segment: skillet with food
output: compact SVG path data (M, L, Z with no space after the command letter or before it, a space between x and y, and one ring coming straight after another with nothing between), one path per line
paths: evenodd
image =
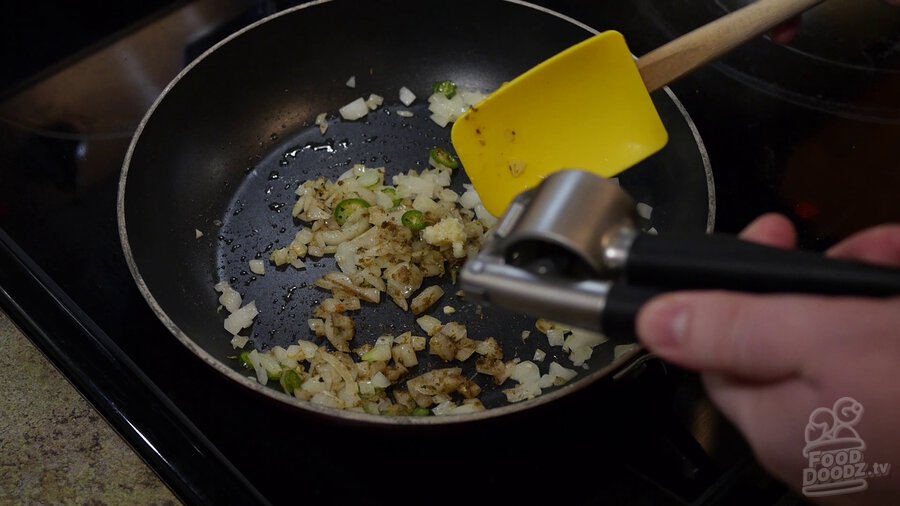
M573 358L573 346L550 345L580 333L498 308L482 308L459 296L454 274L466 257L454 254L452 242L432 228L432 246L445 255L420 269L439 266L442 276L423 276L422 284L405 290L408 304L431 285L440 286L443 295L419 315L404 309L372 278L348 288L333 255L342 239L310 256L311 243L294 243L301 230L337 232L378 212L388 216L381 243L403 235L413 237L410 248L419 252L430 244L401 220L406 211L426 206L424 226L438 226L442 217L409 192L410 171L415 171L412 186L430 182L432 204L447 205L462 227L480 227L485 235L492 220L459 203L467 193L464 167L451 169L429 159L434 147L452 153L448 126L432 114L436 82L452 81L460 94L487 93L546 58L597 32L573 20L523 2L417 2L409 0L364 3L335 0L301 5L258 22L224 40L195 60L168 86L145 117L133 139L122 171L118 203L119 228L129 267L146 301L176 338L212 368L246 388L290 408L333 419L376 424L445 424L467 422L524 410L562 397L622 368L640 353L631 340L582 337L591 349ZM666 88L652 97L669 134L669 144L660 153L621 175L618 182L646 210L640 226L666 232L704 233L713 230L714 202L711 171L700 137L675 96ZM487 356L488 337L500 344L503 364L530 362L545 376L553 362L563 369L539 390L510 401L509 391L518 384L513 378L479 372L478 359ZM405 381L447 368L457 369L452 392L421 389L430 399L395 400L391 390L410 391ZM436 318L445 336L456 348L443 357L419 317ZM315 192L323 215L304 209L296 213L297 201ZM388 271L412 260L398 257L377 266L386 285ZM310 380L356 386L323 394ZM345 119L340 110L361 98L367 109ZM374 373L359 375L363 367L398 383L387 389ZM355 194L334 189L340 179L354 183ZM398 351L416 355L401 368L396 367ZM378 346L381 336L392 336L388 356ZM462 251L477 245L477 234L468 232ZM327 363L316 379L309 358ZM520 29L497 33L497 19ZM257 314L237 313L252 300ZM379 207L378 194L399 198ZM377 403L347 403L348 398L377 399ZM351 201L369 197L363 211ZM349 341L340 329L354 327ZM434 21L434 12L453 13ZM459 340L462 327L471 342ZM230 319L238 339L224 324Z

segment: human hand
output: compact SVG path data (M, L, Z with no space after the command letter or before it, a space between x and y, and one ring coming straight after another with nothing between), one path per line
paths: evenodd
M895 380L900 370L900 297L881 299L795 295L754 295L726 292L706 291L673 293L656 297L640 311L636 328L644 345L664 360L700 372L711 399L746 438L762 465L793 489L800 491L809 459L804 456L804 433L812 411L822 407L830 408L842 397L852 397L864 407L865 413L855 428L865 444L864 461L868 463L900 463L900 440L895 433L900 416L900 381ZM900 268L900 225L884 225L854 235L829 250L826 255ZM794 248L797 236L790 222L780 215L765 215L748 226L740 236L744 239L784 248ZM900 496L900 474L867 479L868 491L827 498L832 501L856 504L885 504L888 498Z
M801 23L801 17L799 16L778 26L770 31L769 35L773 41L779 44L788 44L794 39L799 32ZM900 6L900 0L882 0L885 4L896 6Z

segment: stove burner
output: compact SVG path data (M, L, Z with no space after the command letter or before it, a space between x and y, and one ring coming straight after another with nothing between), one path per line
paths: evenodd
M788 48L799 54L829 64L843 66L863 71L900 72L900 9L892 7L879 0L829 0L803 15L803 28ZM713 0L726 14L750 4L752 0Z
M789 45L781 45L762 37L749 41L710 65L745 87L828 116L884 124L900 125L900 96L892 90L900 89L900 9L883 4L880 0L830 0L805 13L800 33ZM752 0L707 0L703 2L680 0L665 3L648 0L638 0L638 9L662 30L670 40L749 4Z

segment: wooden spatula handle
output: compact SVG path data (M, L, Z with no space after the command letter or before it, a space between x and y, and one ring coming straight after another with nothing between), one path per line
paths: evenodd
M723 55L734 48L815 6L825 0L758 0L753 3L686 34L650 52L637 60L638 67L648 91L652 92L669 84L697 68Z

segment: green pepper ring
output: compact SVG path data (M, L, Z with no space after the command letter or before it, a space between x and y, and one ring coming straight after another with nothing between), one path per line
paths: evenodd
M458 168L459 164L456 158L446 149L440 147L436 147L430 150L430 158L438 164L450 169L454 169Z
M339 225L343 225L349 217L350 218L357 210L370 207L369 203L363 199L359 198L344 199L336 205L333 212L333 215Z
M418 231L425 228L425 217L423 213L417 210L408 210L401 217L401 223L406 227L413 231Z
M453 81L447 80L436 82L433 86L433 92L442 94L449 99L453 98L457 92L457 86Z

